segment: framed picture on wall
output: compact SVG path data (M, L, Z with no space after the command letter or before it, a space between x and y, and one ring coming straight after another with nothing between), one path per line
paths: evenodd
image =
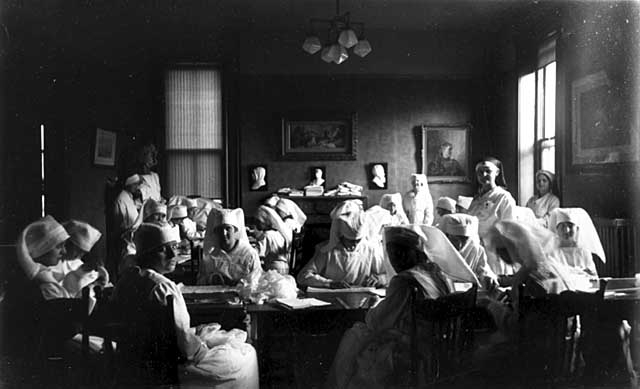
M387 168L388 164L385 162L375 162L367 164L368 188L374 190L380 190L388 188L387 179Z
M470 156L471 152L470 141L470 136L471 124L426 124L422 126L422 165L423 173L426 174L429 182L470 182L469 174L470 170Z
M576 80L572 84L572 161L573 165L615 163L637 161L639 157L639 150L638 131L630 129L632 121L630 117L631 108L628 102L632 99L622 96L617 89L613 87L605 71L601 71Z
M248 172L249 180L249 189L252 191L268 191L268 172L267 165L262 164L260 165L253 165L249 166Z
M327 112L296 112L285 115L281 121L281 158L287 160L355 160L357 153L357 115L353 113Z
M110 167L115 166L116 154L116 144L117 136L116 132L104 130L97 127L95 135L94 149L93 164L100 166L106 166Z

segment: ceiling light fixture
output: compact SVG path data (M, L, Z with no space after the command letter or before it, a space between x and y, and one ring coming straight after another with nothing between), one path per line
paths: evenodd
M309 24L309 32L302 46L303 50L312 55L321 50L321 59L328 63L332 63L340 64L344 62L349 58L349 54L347 50L353 48L353 53L361 57L368 55L372 50L371 44L364 37L364 23L351 21L349 12L340 15L339 0L336 0L336 15L331 19L323 19L311 18ZM323 45L316 32L319 25L323 25L327 30L327 39Z

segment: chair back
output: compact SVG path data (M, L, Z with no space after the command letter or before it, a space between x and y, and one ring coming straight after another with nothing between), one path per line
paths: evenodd
M290 265L291 273L295 276L299 270L298 268L301 263L301 257L303 253L303 243L305 235L304 227L302 227L299 232L293 232L291 247L290 258Z
M442 381L462 373L465 367L469 366L468 362L473 344L473 330L470 315L475 306L477 291L477 284L464 292L459 292L444 296L434 300L425 298L417 284L413 286L412 302L411 357L411 374L413 387L423 387L428 384Z
M519 355L527 355L522 377L527 380L533 379L542 380L546 382L559 382L571 380L576 372L576 364L581 353L591 354L589 348L591 343L588 339L594 336L598 321L598 313L603 301L606 287L606 281L601 279L598 292L564 291L559 294L550 294L540 297L533 297L525 295L525 285L519 285L518 312L518 341Z

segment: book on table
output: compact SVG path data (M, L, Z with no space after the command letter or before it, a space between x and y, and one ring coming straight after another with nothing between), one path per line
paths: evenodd
M386 296L386 288L364 287L355 287L340 289L335 289L312 287L308 287L306 293L309 295L318 294L316 295L331 294L345 294L366 293L373 294L382 297Z
M302 309L314 307L328 306L332 303L321 300L314 298L278 298L274 300L278 304L288 309Z

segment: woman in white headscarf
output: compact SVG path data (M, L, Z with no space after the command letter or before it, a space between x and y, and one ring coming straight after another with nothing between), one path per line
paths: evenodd
M286 225L274 209L263 205L257 208L255 215L256 223L256 229L253 233L256 240L256 246L258 253L264 264L265 270L273 269L283 274L288 274L289 270L289 263L290 249L293 236L293 233L290 227Z
M389 211L391 216L391 223L390 225L394 226L398 225L409 224L409 221L403 209L402 201L402 197L400 193L395 193L391 194L386 194L382 195L379 203L380 207L381 207Z
M365 387L369 388L388 387L404 387L408 386L406 370L410 364L410 351L409 336L412 324L411 305L413 286L417 284L424 299L436 299L453 292L452 281L478 283L476 277L441 231L433 227L411 225L385 228L386 249L392 264L398 274L391 280L385 299L367 313L364 323L357 323L345 333L341 342L330 370L327 387L338 388Z
M294 232L300 232L302 228L307 219L305 214L295 202L289 199L283 198L279 198L276 203L274 207L276 211L281 218L288 227Z
M80 325L83 315L82 307L79 299L74 299L54 276L50 267L55 265L66 255L65 242L69 239L69 235L63 226L51 216L47 216L28 225L20 234L16 243L16 258L19 269L10 280L5 301L4 314L12 319L7 321L7 333L11 334L10 339L4 339L9 347L18 346L17 352L33 352L35 346L44 346L48 350L62 350L64 342L80 332ZM33 344L41 340L42 344Z
M429 188L427 178L424 174L411 174L411 180L412 190L407 192L403 199L403 206L409 221L412 224L417 224L432 225L434 217L433 200Z
M66 274L62 283L64 288L74 297L81 297L81 291L85 286L96 283L104 286L109 283L109 277L108 273L99 260L94 258L90 259L86 257L102 235L98 230L89 224L81 221L71 220L63 224L70 237L65 247L68 258L73 258L74 261L80 261L80 266Z
M198 284L218 284L234 286L242 279L250 279L256 274L262 273L261 263L257 252L249 243L244 223L244 214L242 208L232 209L212 210L209 215L204 244L204 255L200 262L197 281Z
M178 349L187 362L179 366L179 378L181 386L228 388L258 388L258 365L255 351L252 346L246 343L246 333L240 330L222 331L217 323L191 328L190 318L184 298L179 287L164 275L174 271L177 262L174 248L180 239L175 230L165 223L144 223L137 230L134 238L137 249L137 266L128 269L118 281L114 289L112 301L120 308L120 312L126 320L145 320L151 327L159 308L167 305L167 296L173 295L173 307ZM177 355L174 360L178 363Z
M557 208L551 212L549 219L549 229L557 234L559 241L559 248L553 252L553 258L559 262L573 269L579 273L584 273L591 276L597 276L597 271L593 256L596 256L604 263L606 259L602 245L594 225L590 217L584 209L580 208Z
M479 221L479 235L482 242L484 243L488 231L496 221L503 220L513 219L516 205L515 201L506 188L506 182L502 164L498 159L491 157L485 157L476 165L475 170L477 182L477 188L476 193L470 205L467 213L477 217ZM504 262L499 260L498 256L490 250L487 250L488 260L491 269L498 275L515 273L515 269Z
M539 170L535 175L535 194L527 201L526 206L532 210L537 220L542 226L547 227L549 218L552 211L560 206L560 199L554 194L556 184L555 181L555 175L547 170Z
M469 215L457 213L444 215L441 219L438 227L443 231L451 243L458 251L475 274L480 282L481 287L489 291L494 291L498 285L497 277L488 265L487 258L484 248L480 244L478 234L478 221L476 217Z
M157 156L158 152L154 144L148 143L141 148L139 156L139 174L141 179L140 190L143 202L150 199L160 202L165 202L161 195L161 187L158 173L150 170L158 164Z
M298 285L329 288L347 288L351 286L385 286L388 282L381 252L377 250L375 245L366 239L366 217L359 203L352 201L345 201L337 206L331 213L332 219L329 243L317 245L314 255L297 276Z

